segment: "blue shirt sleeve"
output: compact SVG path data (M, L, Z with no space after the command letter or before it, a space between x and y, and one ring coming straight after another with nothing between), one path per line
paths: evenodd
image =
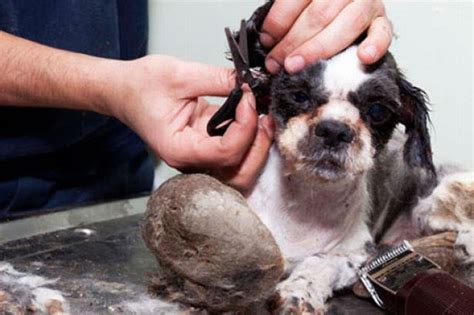
M75 183L86 190L97 185L92 176L99 173L98 168L112 168L107 174L113 174L113 167L129 163L139 156L143 159L146 149L141 139L124 125L114 119L91 112L58 109L16 108L0 106L0 170L8 168L8 172L0 172L0 195L10 196L12 187L22 186L24 198L32 196L39 201L38 195L45 196L56 194L67 185L70 191L75 191L70 183ZM147 0L111 0L89 1L65 0L0 0L0 30L52 47L101 57L126 60L138 58L146 54L148 34L148 15ZM115 189L117 196L125 191L138 191L151 188L151 181L147 179L145 187L142 181L134 187ZM30 204L16 208L10 205L9 211L29 209L44 207L48 204L47 200L39 204ZM108 197L114 194L113 184L109 185ZM100 194L89 193L91 199L100 199ZM0 214L8 212L2 208L2 197L0 197ZM87 178L89 185L84 182L84 174L90 174ZM152 173L151 163L147 170ZM48 185L34 184L48 182ZM67 159L72 163L63 163ZM5 205L10 200L3 200ZM68 198L62 198L66 203Z

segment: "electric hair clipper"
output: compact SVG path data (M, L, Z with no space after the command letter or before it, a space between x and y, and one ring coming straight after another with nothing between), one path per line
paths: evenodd
M359 275L362 282L377 305L391 313L399 314L414 315L428 314L432 315L439 314L474 314L474 290L445 272L432 260L416 252L408 242L404 241L400 246L390 249L369 262L359 270Z

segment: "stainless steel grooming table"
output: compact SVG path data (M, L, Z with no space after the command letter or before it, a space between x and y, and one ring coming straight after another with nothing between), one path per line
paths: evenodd
M116 306L125 301L131 301L147 293L146 273L156 271L156 264L154 258L146 248L141 238L139 225L146 207L147 198L143 197L57 212L13 221L0 224L0 261L9 261L17 270L52 278L58 278L57 283L51 287L64 292L71 307L71 314L110 314L123 313ZM384 314L369 302L355 298L349 294L344 294L332 300L330 313L335 314Z

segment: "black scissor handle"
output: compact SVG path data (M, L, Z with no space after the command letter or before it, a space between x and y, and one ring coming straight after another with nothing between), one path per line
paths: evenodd
M243 95L243 90L239 87L235 87L231 92L229 96L224 103L214 115L212 116L207 125L207 133L211 136L222 136L225 132L231 123L235 120L236 112L237 107Z

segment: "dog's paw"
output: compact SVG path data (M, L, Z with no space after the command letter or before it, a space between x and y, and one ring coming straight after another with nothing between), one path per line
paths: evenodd
M467 263L474 262L474 172L465 172L452 174L443 178L430 196L420 201L413 213L414 222L421 231L428 234L446 231L454 231L458 233L455 245L455 254L460 261Z
M467 229L459 231L454 247L456 258L460 261L467 264L474 263L474 228L470 228L472 229Z
M277 291L269 301L267 305L272 314L285 315L300 315L313 314L320 315L325 314L327 308L323 305L318 305L314 306L311 301L304 300L305 298L294 295L284 297L281 293Z
M437 232L450 230L455 231L470 230L474 230L474 172L464 172L449 175L443 178L430 196L420 201L413 213L416 225L422 230L426 232Z
M312 293L311 283L309 283L303 279L299 279L295 281L288 280L284 281L278 285L275 293L268 302L268 308L272 314L286 315L323 314L326 312L326 308L323 302Z

